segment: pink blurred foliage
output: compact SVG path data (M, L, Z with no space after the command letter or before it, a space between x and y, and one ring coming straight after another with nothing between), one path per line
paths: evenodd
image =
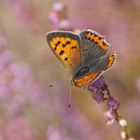
M113 19L111 20L107 27L107 33L108 39L111 43L112 45L116 50L116 52L117 50L119 54L124 55L122 54L126 53L126 49L128 49L124 47L127 46L129 31L130 33L131 28L128 21L125 17L121 16L117 17L119 18Z
M94 140L102 140L103 136L102 138L101 134L96 127L96 125L92 124L91 126L91 124L84 114L73 105L69 108L68 107L68 100L66 98L67 94L70 94L68 93L63 88L63 92L60 97L59 100L58 107L57 105L56 111L63 120L63 121L67 127L67 129L66 131L70 130L68 129L72 130L72 133L75 134L75 138L82 140L86 140L88 137L88 140L93 140L94 137Z
M70 140L68 134L65 129L59 126L54 126L52 125L48 127L46 131L46 140L64 140L62 139L66 140Z
M77 137L78 137L82 140L86 140L84 139L88 138L88 140L93 140L94 137L94 140L102 140L102 137L98 130L94 124L91 125L89 121L87 119L81 112L76 109L72 108L72 111L68 111L68 110L65 112L66 111L62 112L61 112L60 116L64 117L63 118L63 119L68 126L70 128L76 133Z
M5 132L5 136L7 140L36 140L38 139L38 135L36 130L32 127L29 121L24 117L17 117L19 118L15 118L9 122L9 124L5 130L6 130Z
M34 77L27 65L20 63L17 62L13 54L13 53L8 50L8 44L5 37L1 35L0 38L0 89L1 93L0 95L0 99L5 105L5 107L9 113L15 116L16 116L21 113L22 109L26 104L27 103L27 99L29 99L31 104L33 104L36 106L41 105L47 107L46 103L48 99L47 100L47 95L45 89L43 89Z
M6 0L5 2L8 8L11 12L12 14L13 12L13 16L14 14L17 20L23 28L33 32L39 32L41 29L37 20L35 12L35 7L34 9L33 5L29 4L30 3L26 0Z
M136 80L136 88L139 94L140 92L140 76L138 76Z

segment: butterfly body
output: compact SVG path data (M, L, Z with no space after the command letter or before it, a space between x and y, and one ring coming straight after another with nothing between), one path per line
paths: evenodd
M46 35L49 46L56 56L68 70L72 75L72 82L75 86L80 87L85 86L97 79L101 74L113 65L115 58L116 54L115 52L109 53L107 52L110 47L111 47L109 43L105 40L104 36L102 36L98 33L92 30L85 30L80 33L81 34L76 34L72 32L64 31L57 31L51 32Z

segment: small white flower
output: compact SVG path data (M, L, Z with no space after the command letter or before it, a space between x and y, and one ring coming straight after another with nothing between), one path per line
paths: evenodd
M120 118L119 123L122 127L126 127L127 125L127 121L125 119L121 119Z
M126 139L126 132L124 131L121 132L121 137L122 139Z

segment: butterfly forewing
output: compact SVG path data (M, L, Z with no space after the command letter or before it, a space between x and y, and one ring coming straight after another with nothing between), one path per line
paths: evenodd
M54 53L57 57L70 72L73 73L74 69L76 69L80 64L80 37L77 35L71 32L58 31L56 32L51 32L46 35L47 41L50 47Z
M83 64L87 64L92 61L104 55L110 47L110 45L108 44L103 36L96 32L91 30L85 30L80 33L81 41L81 63Z

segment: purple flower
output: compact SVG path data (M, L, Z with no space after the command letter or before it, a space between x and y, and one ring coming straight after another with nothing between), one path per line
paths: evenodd
M92 84L88 85L87 89L90 91L91 91L92 94L94 99L98 102L96 103L102 103L105 99L106 101L105 94L106 92L110 92L108 90L108 86L106 84L103 76L100 76L99 79L98 79L94 82Z
M114 109L112 110L117 110L119 106L119 102L111 97L108 99L108 104L109 108Z
M117 115L112 109L110 109L104 113L104 116L106 120L107 124L107 125L111 125L112 124L116 121Z
M106 111L104 115L107 121L107 124L110 125L114 123L114 122L119 120L119 116L117 111L119 107L119 102L109 95L107 100L108 104L108 109L107 113Z

